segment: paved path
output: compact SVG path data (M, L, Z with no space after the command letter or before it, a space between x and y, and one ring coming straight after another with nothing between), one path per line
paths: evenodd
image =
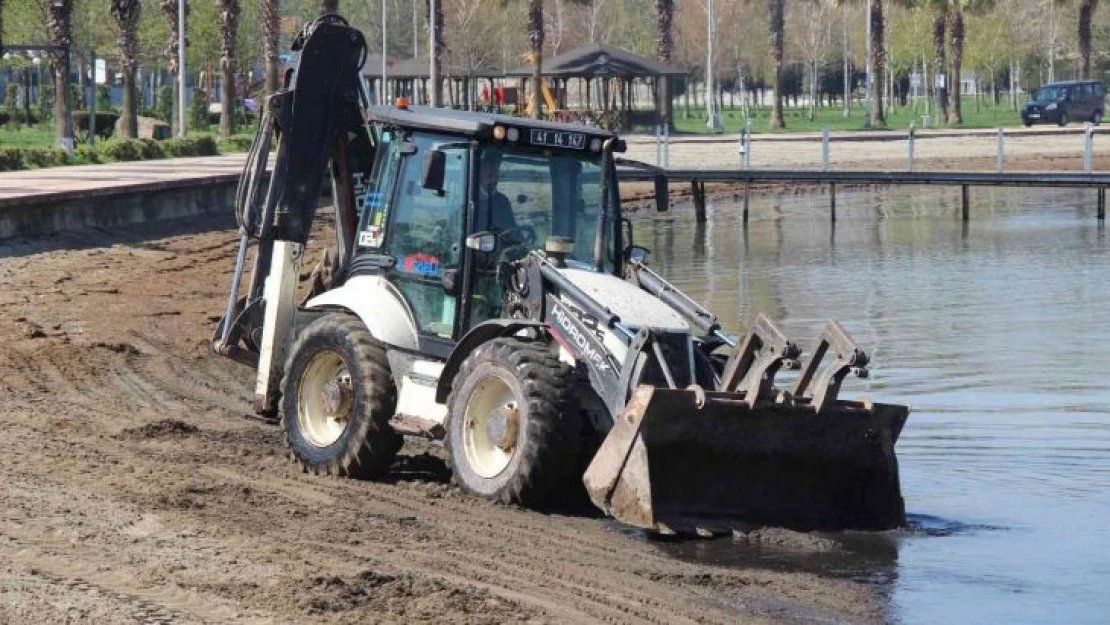
M201 181L210 182L214 178L226 177L235 178L241 173L245 154L234 154L224 156L168 159L96 165L61 167L0 173L0 205L10 204L28 196L61 195L69 197L82 194L97 195L117 191L122 188L155 189Z

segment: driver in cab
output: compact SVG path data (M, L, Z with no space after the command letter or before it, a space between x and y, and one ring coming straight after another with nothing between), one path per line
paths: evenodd
M482 152L479 165L479 190L478 194L479 212L484 211L489 217L490 231L499 235L503 242L511 244L517 244L521 243L520 235L511 202L505 194L497 190L499 179L502 156L500 152L494 149L487 149Z

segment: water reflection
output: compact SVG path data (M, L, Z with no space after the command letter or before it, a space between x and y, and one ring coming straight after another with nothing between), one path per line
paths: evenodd
M636 238L653 249L653 265L677 286L708 306L735 331L765 312L805 348L816 338L827 318L838 318L873 357L872 378L847 382L845 393L913 404L914 409L898 447L904 491L913 522L906 532L850 541L853 546L820 553L789 553L724 542L659 545L674 556L735 565L751 561L875 580L890 594L892 618L906 622L1100 622L1110 613L1110 562L1110 400L1106 376L1110 343L1110 249L1089 192L974 189L969 223L961 221L959 190L927 188L880 193L838 190L837 223L829 221L827 196L752 197L751 222L744 228L739 203L719 202L709 206L710 223L697 225L689 207L635 220Z

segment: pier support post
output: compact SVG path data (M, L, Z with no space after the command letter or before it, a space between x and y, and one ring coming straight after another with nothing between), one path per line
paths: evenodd
M830 213L831 221L835 223L837 219L836 206L836 183L830 183L829 191L830 201Z
M1106 206L1106 188L1099 188L1097 198L1097 218L1100 222L1105 220Z
M706 203L704 181L692 180L692 192L695 209L697 223L704 223L707 221L706 210Z
M962 220L966 222L969 220L969 185L962 185L961 190L961 206Z
M745 182L743 200L743 205L742 218L743 224L747 224L749 220L749 212L750 190L751 182L749 178Z

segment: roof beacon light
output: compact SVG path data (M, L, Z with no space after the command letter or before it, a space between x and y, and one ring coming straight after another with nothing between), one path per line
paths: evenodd
M396 98L394 103L395 107L399 109L406 110L409 108L409 102L407 98L403 97Z
M602 147L602 140L599 138L593 138L590 143L590 150L594 152L599 152Z
M520 130L514 127L510 127L507 131L507 137L508 141L513 142L517 142L520 137Z
M496 125L493 129L493 139L500 141L505 139L507 134L506 127L500 125Z

